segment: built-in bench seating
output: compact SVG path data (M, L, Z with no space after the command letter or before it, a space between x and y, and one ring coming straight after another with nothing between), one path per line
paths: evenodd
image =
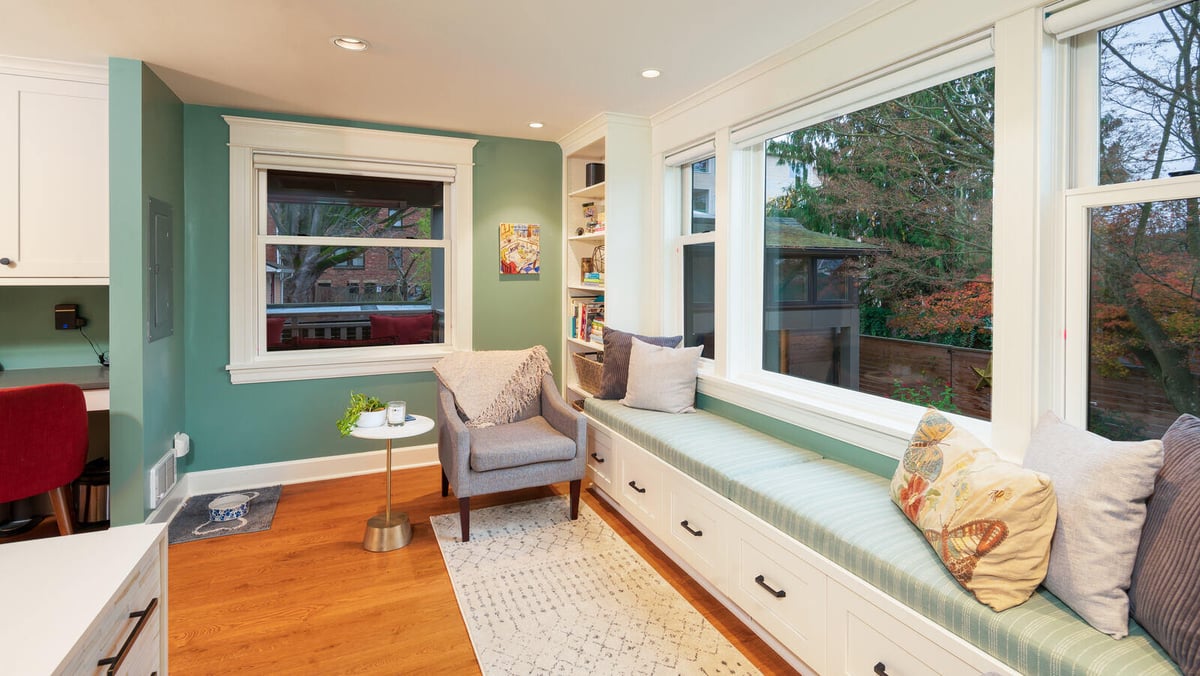
M1179 674L1178 670L1154 640L1130 618L1130 636L1117 641L1091 627L1050 593L1041 588L1026 603L999 613L977 602L947 571L923 537L890 500L889 480L792 445L708 412L678 415L628 408L614 401L588 399L584 411L599 423L616 432L905 605L942 626L1018 672L1031 675L1056 674Z

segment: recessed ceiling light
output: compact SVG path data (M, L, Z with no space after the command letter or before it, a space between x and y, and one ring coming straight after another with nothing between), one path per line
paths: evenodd
M653 68L649 68L642 71L641 73L642 77L649 79L656 78L661 75L661 71Z
M540 122L531 122L527 125L531 128L538 129L543 128L544 124Z
M369 43L363 39L347 36L335 36L331 38L331 42L338 47L351 51L364 51L369 48Z

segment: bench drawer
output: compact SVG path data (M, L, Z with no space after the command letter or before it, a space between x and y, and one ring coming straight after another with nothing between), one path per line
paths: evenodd
M969 664L927 638L918 631L880 607L832 581L829 585L829 674L862 676L876 673L876 665L889 676L923 676L938 674L958 676L981 673L979 668L974 668Z
M701 493L701 489L693 484L689 478L673 470L668 485L667 507L662 533L669 546L700 573L715 584L720 585L726 576L725 554L733 538L732 517Z
M587 463L588 473L593 483L608 495L614 495L613 484L617 464L613 446L612 436L605 430L591 423L588 429L588 452Z
M664 483L666 478L663 463L625 438L617 435L614 439L614 445L620 458L620 485L616 487L618 500L632 515L653 531L659 530L659 520L666 491Z
M730 597L760 624L817 672L825 673L827 576L802 559L798 554L785 550L754 529L742 528L734 544L732 578L726 583Z

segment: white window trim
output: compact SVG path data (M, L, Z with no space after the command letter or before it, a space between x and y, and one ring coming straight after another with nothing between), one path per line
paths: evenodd
M715 208L722 203L722 177L729 174L718 164L716 140L709 140L664 157L661 167L664 177L664 222L667 226L667 247L671 252L670 275L664 286L669 292L663 303L665 325L670 334L682 334L684 328L683 279L683 252L686 245L715 243L714 343L714 359L702 358L699 363L700 374L714 373L723 349L721 334L725 331L723 282L723 249L719 235L723 228L727 228L726 211ZM691 164L709 158L713 159L714 188L710 194L710 209L715 221L714 230L700 233L689 232L693 215L691 195L692 191Z
M472 201L474 140L230 116L224 116L230 128L230 363L226 366L233 384L313 379L425 371L446 354L456 350L470 350L472 337ZM447 261L445 343L436 345L381 346L267 353L265 346L265 281L260 269L265 244L257 226L262 208L258 172L267 167L283 166L350 173L372 173L454 181L447 185L446 240L435 243L450 249Z

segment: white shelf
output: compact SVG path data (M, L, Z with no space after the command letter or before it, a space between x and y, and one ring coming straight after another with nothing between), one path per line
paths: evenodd
M567 391L571 394L584 399L593 397L595 395L581 388L581 386L576 382L567 383Z
M585 291L591 292L595 291L604 292L604 285L584 284L568 284L567 287L572 290Z
M587 341L572 337L568 337L567 342L574 345L587 348L594 351L603 351L604 349L603 343L599 343Z
M589 233L581 235L577 235L568 237L568 241L589 242L600 241L605 239L606 231L601 231L599 232Z
M568 197L572 198L591 199L603 199L605 195L605 182L600 182L568 193Z

